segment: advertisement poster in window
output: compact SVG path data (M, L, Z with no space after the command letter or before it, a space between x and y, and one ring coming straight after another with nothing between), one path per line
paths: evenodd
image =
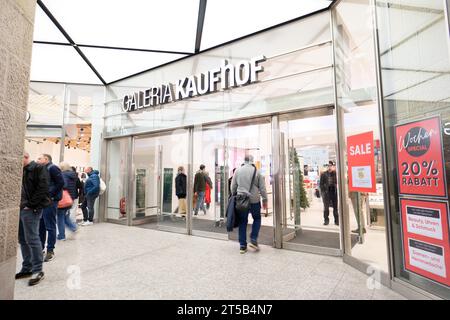
M404 195L414 195L438 197L446 198L447 194L445 174L443 163L441 124L440 117L434 117L395 126L395 130L399 194Z
M450 287L450 251L448 221L448 201L419 200L402 198L400 201L402 219L403 246L404 246L405 269Z
M349 180L349 191L364 192L376 192L375 161L373 131L350 136L347 137L348 174Z

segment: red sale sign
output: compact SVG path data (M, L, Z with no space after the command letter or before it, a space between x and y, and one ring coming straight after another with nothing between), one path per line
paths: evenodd
M446 188L445 173L443 165L441 128L439 116L427 119L408 123L396 126L395 131L397 160L399 193L405 195L421 195L442 197L446 197Z
M448 286L450 285L450 252L448 221L448 202L406 199L402 198L400 201L402 221L402 227L405 269Z
M373 131L347 137L347 149L348 167L349 187L349 191L368 192L376 192L375 167L374 142L373 136Z

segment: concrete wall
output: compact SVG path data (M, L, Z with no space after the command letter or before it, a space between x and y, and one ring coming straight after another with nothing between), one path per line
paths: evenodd
M16 266L16 257L18 237L19 207L22 171L22 161L29 80L34 20L36 0L0 0L0 174L1 178L0 189L0 299L12 299L14 292L14 277Z

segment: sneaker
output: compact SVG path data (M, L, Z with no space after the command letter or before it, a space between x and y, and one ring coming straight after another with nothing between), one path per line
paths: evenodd
M93 225L93 222L88 221L84 221L81 225L82 226L86 226Z
M15 275L15 279L20 279L30 277L32 276L32 272L31 271L29 272L25 272L21 271Z
M247 247L240 247L240 254L245 254L247 251Z
M325 221L324 221L323 225L329 225L329 221L327 220Z
M54 258L54 252L52 251L47 251L47 253L44 259L44 262L48 262L53 260Z
M249 247L257 251L261 250L260 249L256 241L251 241L249 245Z
M359 229L356 229L351 231L353 233L359 234L360 232L360 230ZM364 227L363 229L363 233L365 234L366 233L366 229Z
M32 277L29 281L29 286L33 286L37 284L44 279L44 272L40 272L32 275Z

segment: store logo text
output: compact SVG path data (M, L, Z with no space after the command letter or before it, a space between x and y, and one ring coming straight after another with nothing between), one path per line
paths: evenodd
M132 94L124 95L122 103L122 108L124 112L129 112L141 110L145 108L153 107L189 98L232 88L246 85L257 82L258 73L265 70L260 64L266 60L265 56L259 56L248 60L239 61L236 65L229 64L227 60L223 60L220 67L201 74L198 76L189 76L177 81L175 84L171 83L149 88L143 91L139 91Z

